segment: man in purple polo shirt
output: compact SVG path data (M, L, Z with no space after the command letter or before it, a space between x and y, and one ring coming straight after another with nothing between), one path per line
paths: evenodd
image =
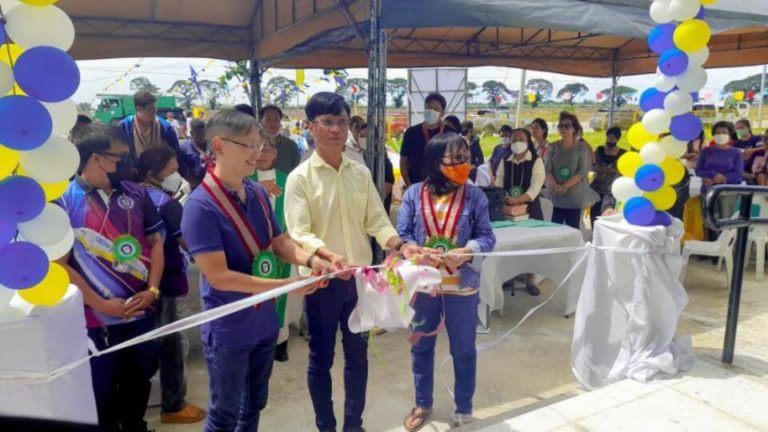
M140 185L120 180L125 175L129 150L118 128L100 124L84 125L74 139L82 161L78 173L58 203L68 212L76 238L73 250L59 261L67 270L73 283L82 291L89 335L98 349L102 350L138 336L152 329L154 322L152 315L164 267L163 242L161 234L163 223L146 191ZM146 424L143 420L150 392L150 379L158 368L155 342L146 342L110 354L92 358L91 367L100 426L105 430L146 431Z
M253 174L264 142L269 139L252 116L233 110L224 110L213 116L206 126L207 139L216 158L216 165L190 197L185 206L182 222L182 234L203 275L203 282L200 290L204 308L208 310L277 288L298 279L271 279L274 261L265 267L261 265L275 257L285 262L309 267L317 274L333 270L330 263L307 253L287 235L282 233L276 217L269 204L269 196L261 186L247 179ZM278 333L278 319L274 302L272 301L215 320L202 326L202 339L210 382L209 413L205 431L251 431L257 429L261 410L266 406L268 389ZM312 293L318 287L310 286L303 293ZM268 258L271 249L274 253L273 258Z

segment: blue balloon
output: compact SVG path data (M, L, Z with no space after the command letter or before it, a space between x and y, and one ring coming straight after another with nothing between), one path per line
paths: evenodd
M17 223L25 222L35 218L43 211L46 201L45 194L42 188L36 181L28 177L15 175L8 177L4 180L0 182L0 220L8 222Z
M52 130L52 120L50 114L40 102L30 97L14 95L0 98L0 143L15 150L26 151L34 149L42 145L50 138Z
M673 117L671 121L670 130L671 134L677 139L681 141L690 141L698 137L702 130L702 122L694 113L687 113L682 115Z
M651 224L652 225L671 226L672 222L671 216L667 213L662 211L657 211Z
M663 24L658 26L651 30L647 39L649 48L655 53L660 55L667 51L675 48L673 37L677 24Z
M643 111L647 112L653 109L664 109L664 100L669 93L658 91L656 88L652 87L645 90L640 97L640 106Z
M76 63L67 53L57 48L46 46L38 46L24 51L18 58L14 66L14 75L18 84L26 94L44 102L61 102L71 97L76 91L80 82L80 73Z
M0 26L0 44L4 44L6 39L6 35L4 27L1 23Z
M0 249L0 284L11 289L23 289L30 288L40 283L45 277L49 270L50 263L46 254L40 247L32 243L26 242L14 242Z
M17 231L16 223L6 220L0 220L0 248L8 244L13 240L16 235Z
M623 212L625 218L630 224L642 226L648 226L653 222L656 212L654 205L651 201L644 197L634 197L626 202Z
M699 101L700 99L699 92L693 92L691 93L690 93L692 97L694 103Z
M689 61L687 55L681 50L674 48L663 53L659 59L658 65L661 72L668 76L677 76L683 73L687 70Z
M652 192L659 189L664 184L665 176L663 170L658 166L654 164L647 164L639 167L635 175L635 182L640 189L648 192Z
M703 6L701 6L699 11L695 17L695 19L704 20L707 16L707 12L705 7Z

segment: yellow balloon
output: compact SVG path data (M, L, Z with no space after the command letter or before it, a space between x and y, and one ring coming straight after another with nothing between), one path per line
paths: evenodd
M50 264L49 272L39 284L33 287L22 290L18 290L18 294L26 301L31 304L41 306L52 306L59 302L64 296L69 286L70 280L68 273L60 264L54 262Z
M685 172L685 168L683 164L677 159L667 158L658 165L664 173L665 177L665 185L674 185L680 182L684 178Z
M617 164L617 168L622 175L628 177L634 177L637 170L643 163L639 153L630 151L620 157Z
M711 37L711 30L709 26L704 20L692 19L679 24L674 33L673 40L676 47L682 51L691 53L700 50L707 46Z
M19 152L8 148L4 146L0 145L0 180L11 174L17 167L19 162L20 154Z
M701 4L706 6L708 5L712 5L716 3L718 1L716 0L700 0Z
M52 201L62 196L64 192L65 192L69 185L69 180L64 180L60 182L54 183L43 183L36 179L20 165L18 166L17 174L31 178L35 180L41 186L45 193L46 201Z
M14 64L17 59L23 51L21 47L15 44L4 44L0 46L0 61L10 65Z
M658 136L647 131L644 127L641 122L637 122L631 127L628 132L628 139L632 147L639 150L643 147L646 143L656 141L658 138Z
M3 96L16 95L21 96L25 96L27 95L21 88L18 84L14 84L14 88Z
M23 3L34 6L46 6L54 4L58 2L58 0L18 0L22 3Z
M673 207L677 198L676 191L672 187L664 185L656 191L644 193L644 197L648 199L653 203L656 210L665 211Z

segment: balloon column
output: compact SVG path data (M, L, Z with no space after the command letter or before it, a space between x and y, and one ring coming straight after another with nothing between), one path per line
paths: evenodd
M27 302L37 305L54 305L63 297L69 285L69 276L63 267L54 261L66 255L73 245L74 235L68 215L62 208L51 202L62 195L79 165L79 155L74 145L65 136L77 120L77 106L71 98L79 86L80 76L76 63L66 52L73 44L75 33L72 21L62 10L53 5L58 0L22 0L7 11L0 8L0 58L0 177L0 289L13 289Z
M709 56L708 42L711 36L711 29L704 20L706 13L704 6L713 4L716 0L654 0L650 7L650 17L658 24L650 33L647 40L650 50L659 55L655 85L642 93L640 100L641 109L645 112L641 122L636 123L629 129L628 140L635 151L626 152L618 162L618 169L622 176L615 181L612 187L612 193L617 200L624 203L623 214L629 223L642 226L671 224L671 218L665 211L673 206L677 198L673 185L679 183L684 177L685 169L679 158L686 152L687 142L696 138L702 130L701 120L691 112L694 101L698 99L698 93L706 84L707 74L703 67Z

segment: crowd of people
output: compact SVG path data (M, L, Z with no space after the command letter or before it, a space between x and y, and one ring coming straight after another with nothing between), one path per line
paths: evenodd
M425 99L424 121L405 130L399 167L406 188L393 224L389 216L394 178L392 163L385 157L385 189L379 193L365 164L369 129L362 118L353 116L342 96L325 92L313 95L306 104L301 146L281 133L285 114L273 104L256 111L247 104L218 112L209 119L191 119L186 125L157 116L156 96L142 90L134 95L136 115L125 118L117 127L93 123L82 115L70 135L82 158L78 172L59 202L69 215L77 238L72 252L60 260L83 295L89 336L100 350L180 319L180 300L189 293L188 266L192 261L201 269L200 298L206 311L313 276L333 274L284 297L203 324L201 338L209 379L209 403L205 409L187 402L182 338L178 333L92 359L91 368L100 426L112 431L143 431L151 377L160 370L162 423L205 423L205 431L257 430L261 411L266 405L273 361L288 361L288 326L303 312L309 331L308 388L318 431L335 431L339 426L333 410L331 369L339 330L344 354L344 431L363 431L368 369L366 336L350 332L348 320L358 301L353 271L373 262L371 238L389 253L439 268L444 278L433 294L415 295L414 342L411 348L415 403L402 422L407 431L420 430L433 411L435 337L444 323L454 363L456 410L451 422L458 427L472 420L476 373L475 329L481 275L472 254L491 251L495 244L486 194L477 184L504 189L508 206L526 206L530 219L546 219L541 204L547 198L553 205L551 220L578 229L584 210L591 209L592 220L616 207L610 188L618 173L620 129L609 128L605 145L592 150L575 115L562 112L556 127L561 139L548 143L548 122L538 118L525 128L501 127L500 142L486 162L474 124L446 114L446 98L434 92ZM716 184L750 181L766 185L766 156L760 138L753 135L748 120L736 122L714 124L712 145L705 145L703 135L690 143L684 158L706 188ZM529 274L526 287L531 296L540 294ZM733 212L733 203L722 201L722 214Z

